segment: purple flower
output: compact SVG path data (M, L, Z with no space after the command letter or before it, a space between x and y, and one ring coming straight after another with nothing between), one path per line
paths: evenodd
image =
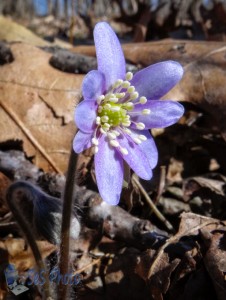
M92 146L95 154L95 171L98 188L102 199L113 205L118 204L122 188L124 161L128 164L133 171L142 179L149 180L152 176L152 169L157 165L158 153L154 141L148 129L155 128L164 128L177 122L184 113L184 107L177 102L168 100L158 100L177 84L183 74L183 69L179 63L172 61L161 62L150 66L138 72L134 75L130 72L126 73L124 56L118 38L108 24L104 22L100 22L95 26L94 35L98 65L98 70L90 71L85 77L82 86L83 100L77 107L75 111L75 121L79 130L74 139L73 146L75 152L79 153Z

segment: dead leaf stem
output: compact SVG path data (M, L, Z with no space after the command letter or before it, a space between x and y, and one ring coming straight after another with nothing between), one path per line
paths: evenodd
M54 170L55 171L60 174L62 173L60 169L57 166L52 159L48 154L46 151L40 144L32 134L26 127L25 125L19 118L11 108L10 108L1 101L0 100L0 104L1 106L4 110L17 125L29 140L33 145L43 156L48 162Z
M160 169L160 179L158 187L157 194L155 200L155 204L156 206L158 202L159 203L161 197L165 187L166 173L166 166L161 166Z
M75 180L76 166L78 155L71 149L66 180L63 198L63 208L62 219L61 236L60 253L60 257L59 266L60 274L64 275L68 274L69 269L70 253L70 234L71 216L73 201L73 197L75 184ZM68 299L67 296L68 290L68 286L64 284L60 281L58 289L58 300L64 300Z
M164 251L170 244L175 242L179 240L182 236L189 235L202 228L209 225L220 222L217 220L216 222L212 221L208 221L198 225L186 231L180 232L168 239L164 245L158 250L155 258L149 270L148 275L149 280L150 278L153 274L154 274L156 266L161 259L162 255L163 255Z
M134 176L133 175L132 179L137 186L140 190L148 204L151 208L159 220L164 223L164 224L168 230L173 231L174 231L173 227L170 222L166 219L158 209L149 196L146 191L141 184L138 179Z

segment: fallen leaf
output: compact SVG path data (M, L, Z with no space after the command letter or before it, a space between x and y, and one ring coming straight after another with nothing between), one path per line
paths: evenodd
M66 168L72 140L75 132L75 127L73 119L74 106L78 103L80 96L80 88L83 76L64 73L55 69L49 65L50 54L43 51L33 46L20 43L16 43L10 46L14 57L13 63L0 66L0 89L1 93L0 102L0 124L1 128L0 139L0 143L8 140L18 139L24 141L24 149L27 155L35 158L35 165L46 170L53 170L59 172L64 172Z

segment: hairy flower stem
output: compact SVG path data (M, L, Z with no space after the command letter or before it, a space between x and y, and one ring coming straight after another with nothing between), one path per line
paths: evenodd
M17 200L19 200L25 197L25 199L27 194L23 187L19 187L15 188L14 186L10 186L8 190L6 195L6 199L9 207L15 219L19 225L23 232L30 246L34 256L37 266L39 274L41 274L41 271L46 270L46 268L41 256L41 254L34 238L34 234L33 233L30 225L26 219L22 216L22 213L18 207ZM47 271L46 273L45 271L43 275L45 278L43 288L44 299L52 299L50 291L49 280Z
M69 270L69 263L70 241L70 236L71 214L72 210L73 198L75 182L75 178L77 158L77 154L71 148L71 151L68 165L68 169L65 186L63 201L62 223L61 232L60 256L59 266L60 274L63 275L67 274ZM60 281L58 288L58 292L57 295L59 300L67 300L67 285Z

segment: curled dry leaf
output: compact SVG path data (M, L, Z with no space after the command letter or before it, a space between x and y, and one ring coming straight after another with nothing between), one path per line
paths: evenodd
M26 244L24 240L20 238L10 238L10 237L3 241L0 241L0 249L3 249L7 251L9 256L9 261L10 263L15 264L16 270L17 268L20 272L21 271L31 268L35 266L35 261L31 250L30 247L26 247ZM41 253L42 257L45 258L49 255L54 251L56 250L56 246L53 245L45 241L38 241L37 243Z
M226 298L226 242L226 232L224 227L224 230L220 232L215 232L212 234L206 234L203 230L202 233L202 237L207 244L210 244L204 258L204 263L207 270L211 278L217 294L219 300L222 300Z
M1 129L0 138L0 142L12 139L19 139L23 141L25 151L28 156L34 156L36 165L46 170L50 169L59 172L64 172L66 168L69 154L71 141L74 135L75 129L73 118L73 114L74 106L78 103L80 95L80 88L83 76L64 73L55 69L49 65L49 59L51 55L33 46L20 43L15 43L10 47L14 57L14 62L0 66L0 125Z

